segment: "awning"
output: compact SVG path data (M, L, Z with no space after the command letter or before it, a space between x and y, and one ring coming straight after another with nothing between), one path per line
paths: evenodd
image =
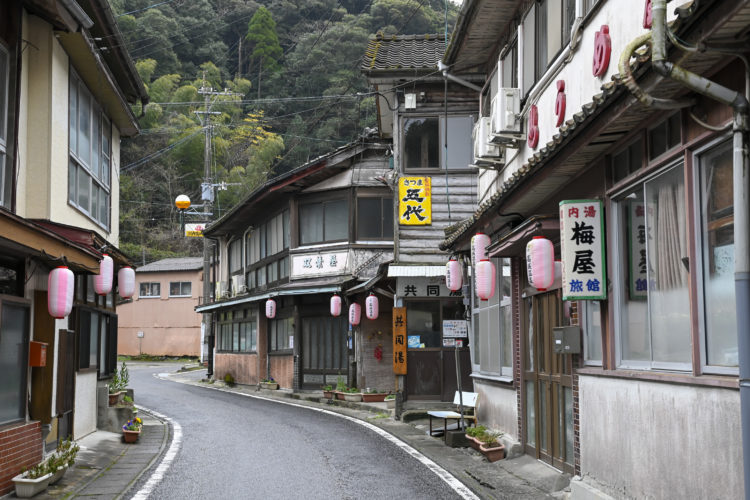
M97 256L97 262L94 267L98 273L99 261L104 253L108 254L113 260L116 266L131 266L132 264L129 258L120 250L96 232L88 229L68 225L54 222L42 219L33 219L33 223L50 231L86 250Z
M554 242L559 240L560 236L560 223L557 216L534 216L529 218L511 232L504 236L498 241L488 246L487 250L489 257L511 257L524 255L526 246L529 240L534 236L543 236Z
M389 265L387 277L430 277L445 276L445 265Z
M339 277L320 280L309 280L290 282L268 291L233 298L196 307L195 311L199 313L208 312L223 308L226 308L279 296L289 296L337 292L341 292L344 284L352 279L351 276L343 276Z

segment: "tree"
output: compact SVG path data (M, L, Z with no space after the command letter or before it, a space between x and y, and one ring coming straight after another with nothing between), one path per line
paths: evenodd
M261 95L261 81L262 71L264 67L270 71L275 71L279 69L279 61L283 54L276 31L276 24L271 16L270 12L264 7L260 7L253 16L248 25L248 32L246 38L250 43L251 47L251 60L258 63L258 99Z

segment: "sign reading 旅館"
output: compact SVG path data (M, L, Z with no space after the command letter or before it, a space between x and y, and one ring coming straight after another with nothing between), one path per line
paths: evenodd
M578 300L582 299L599 300L606 300L605 238L602 205L600 200L565 200L560 202L561 249L562 265L562 278L563 300Z

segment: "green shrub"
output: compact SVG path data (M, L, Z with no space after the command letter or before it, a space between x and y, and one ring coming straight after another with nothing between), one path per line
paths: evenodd
M223 378L224 382L229 386L234 386L235 382L235 380L231 373L226 373Z

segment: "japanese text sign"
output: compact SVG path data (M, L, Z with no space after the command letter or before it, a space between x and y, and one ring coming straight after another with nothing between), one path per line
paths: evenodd
M629 261L629 294L631 299L646 299L647 295L648 283L646 247L646 241L651 236L646 234L646 206L644 202L640 200L631 200L628 206L628 239Z
M468 322L465 320L443 320L443 338L468 338Z
M602 205L600 200L565 200L560 202L561 246L563 300L576 300L583 299L602 300L606 299L606 284L605 241Z
M431 177L403 177L399 179L399 224L404 225L430 225L432 221L431 218Z
M449 297L462 297L462 290L452 291L445 285L444 277L397 277L397 295L404 298L415 297L428 297L432 298Z
M406 307L395 307L392 309L393 321L393 370L394 374L403 375L407 375L407 366L406 362L407 358L406 318Z
M347 270L348 256L348 252L327 252L292 255L291 279L304 278L313 276L334 275L342 274Z
M203 237L204 223L187 223L183 226L185 226L185 237Z

